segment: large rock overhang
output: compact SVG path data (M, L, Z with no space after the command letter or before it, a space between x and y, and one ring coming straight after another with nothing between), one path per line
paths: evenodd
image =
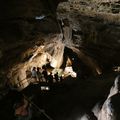
M14 65L20 63L24 61L21 57L21 56L24 52L30 48L32 48L37 44L44 39L44 37L42 36L48 35L49 37L48 33L57 34L55 33L60 33L60 32L57 21L56 20L56 9L58 10L57 6L60 0L55 2L56 1L50 2L49 6L47 2L47 0L42 1L38 1L38 0L29 2L27 1L21 2L23 1L15 1L11 2L7 0L6 1L2 1L0 6L1 12L2 12L0 17L1 21L0 25L1 27L0 43L1 48L0 52L1 56L0 59L1 73L4 74L8 69L10 70L13 66ZM107 69L111 68L115 65L119 65L119 58L116 59L116 57L119 53L119 43L120 45L119 38L119 33L120 29L119 24L119 16L117 17L117 15L105 14L105 13L100 15L90 14L78 13L80 12L76 11L71 10L71 11L64 12L64 16L70 16L67 18L70 22L71 26L72 26L75 33L75 34L79 34L82 38L82 45L84 45L79 48L82 49L87 52L86 53L94 59L100 64L102 68L106 68ZM44 14L43 13L47 16L48 15L44 20L40 21L35 19L36 16L40 16ZM59 18L61 14L59 10L57 16ZM76 23L78 23L77 30L76 32ZM112 15L110 17L110 22L109 19L108 15ZM103 16L107 15L107 17ZM114 20L117 18L115 22ZM107 54L110 53L112 54Z

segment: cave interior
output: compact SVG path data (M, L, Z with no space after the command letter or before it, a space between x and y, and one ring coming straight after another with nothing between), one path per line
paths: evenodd
M120 67L120 1L118 0L33 0L17 1L1 0L0 9L0 82L0 120L18 120L15 114L15 104L23 98L30 104L31 116L26 120L120 120L120 83L119 81ZM42 77L39 76L36 70L38 67ZM33 68L35 67L36 76L33 76ZM43 73L44 69L47 73L46 77ZM19 120L25 120L24 118Z

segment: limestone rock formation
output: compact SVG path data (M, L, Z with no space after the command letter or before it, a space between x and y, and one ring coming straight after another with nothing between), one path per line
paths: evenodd
M120 118L119 112L120 112L119 108L120 106L119 99L120 101L120 94L118 93L116 94L115 94L106 100L105 103L104 103L98 118L98 120L119 120Z
M41 34L46 33L60 33L60 29L58 23L56 19L56 8L57 10L57 17L62 19L67 18L73 31L73 40L71 39L74 43L81 47L83 51L84 51L91 57L97 61L102 67L104 66L108 67L108 66L112 67L114 63L117 66L119 59L114 58L118 54L119 48L119 30L120 32L119 23L119 13L113 14L110 7L106 7L110 12L105 9L101 8L102 3L114 5L119 5L119 1L92 1L84 0L86 1L78 0L75 1L71 0L64 2L64 0L60 1L46 1L48 0L40 1L23 1L25 2L19 1L15 1L11 2L7 0L6 1L2 1L0 6L1 18L0 16L1 22L0 24L1 28L0 42L2 57L0 61L2 71L4 67L6 69L11 66L15 63L22 59L20 56L30 48L35 46L37 41L41 41ZM35 18L40 16L45 14L45 18L41 20ZM16 56L18 56L19 60L16 59ZM110 52L112 54L106 54ZM109 58L109 62L107 61ZM4 63L8 62L8 64ZM103 10L104 12L100 11ZM82 40L82 45L81 43Z
M119 107L120 109L120 102L119 104L120 96L119 89L120 83L119 85L120 80L120 76L117 76L114 82L114 84L111 89L107 99L105 101L103 105L102 106L101 110L98 111L98 116L97 114L98 120L119 120L120 118L119 111L120 113Z
M25 79L28 83L23 87L26 87L29 83L26 79L26 71L31 70L32 66L41 67L49 62L52 67L58 67L65 68L66 62L69 58L73 64L74 62L74 68L76 71L81 73L81 71L85 72L85 76L92 76L96 80L92 75L100 75L101 73L105 74L110 71L113 74L114 67L120 67L120 8L120 4L119 0L33 0L18 1L14 0L2 0L0 4L0 88L4 83L7 76L13 84ZM119 120L119 111L117 105L119 106L119 96L118 87L115 82L115 87L112 88L109 96L104 104L97 105L101 108L99 114L99 120L106 120L106 114L112 119ZM102 92L101 89L104 81L98 81L92 86L90 81L88 80L88 86L91 85L86 92L86 84L82 83L79 95L78 94L78 90L73 91L73 96L77 97L82 95L85 97L79 97L78 102L82 99L82 101L87 98L95 98L89 102L90 104L99 99L97 94L94 88L94 86L100 87L98 91L105 93L101 95L103 97L107 90ZM85 114L82 119L92 119L89 114ZM61 103L63 106L62 102L66 104L66 96ZM92 93L92 91L95 95L91 97L88 93ZM112 110L107 107L112 104ZM69 93L69 98L71 98L71 93ZM104 80L101 74L100 78ZM62 100L62 94L59 96ZM104 90L109 83L103 88ZM55 105L53 101L51 100L53 105ZM77 79L81 80L79 76ZM86 104L90 107L93 106ZM93 115L92 118L96 119ZM67 96L67 92L64 94ZM73 103L70 101L70 105ZM99 86L98 83L102 84ZM65 62L62 64L63 60ZM82 93L81 91L85 91ZM80 88L79 86L76 87Z

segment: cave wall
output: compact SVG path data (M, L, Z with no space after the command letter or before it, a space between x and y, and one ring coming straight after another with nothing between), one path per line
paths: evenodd
M59 4L57 9L58 19L68 19L72 28L74 32L74 34L80 35L81 37L82 42L81 46L87 53L89 55L98 61L99 64L100 62L101 67L107 69L111 69L112 67L120 64L120 59L118 56L116 59L116 56L120 54L119 52L120 44L119 37L120 39L120 19L119 10L120 10L116 5L120 6L119 5L119 1L115 0L109 1L89 0L69 0L68 2L64 2ZM114 8L118 10L119 11L115 13L112 11Z
M37 41L41 41L50 33L55 34L60 32L58 24L58 21L56 21L56 17L59 19L63 19L67 18L73 30L73 36L78 35L80 39L77 40L81 42L77 42L86 53L91 57L92 57L98 61L102 68L106 67L108 70L110 65L111 68L115 65L119 65L120 57L115 57L119 55L120 37L120 27L119 20L120 22L119 12L115 13L111 11L112 7L106 6L109 2L105 1L101 1L75 0L77 1L69 0L40 0L36 0L16 1L2 0L0 6L0 61L0 65L1 71L5 71L11 66L17 62L21 62L21 54L30 48L35 46ZM42 20L36 20L34 17L43 15L47 16ZM115 7L117 3L119 7L119 1L112 1L109 3ZM105 4L101 9L100 7L104 4ZM62 1L63 3L57 4ZM57 9L57 14L55 13ZM75 42L75 39L72 41ZM81 9L81 5L83 9ZM93 7L94 9L90 8ZM5 70L2 69L5 68ZM44 33L44 38L43 36ZM5 72L0 72L3 73Z
M39 44L43 44L44 39L43 38L43 34L47 35L51 33L55 33L59 32L58 26L57 24L55 15L56 13L54 12L59 1L39 0L30 0L20 1L12 0L14 1L5 0L1 0L0 3L0 50L0 82L5 79L7 73L9 69L11 69L13 65L23 62L27 58L22 58L22 54L26 52L26 50L31 51L33 50L27 50L34 48L34 46L40 42ZM35 17L38 16L38 17L42 15L46 16L45 17L44 19L40 20L36 20ZM31 52L27 52L28 56L32 53ZM56 4L51 4L51 2L53 2Z
M1 57L0 64L1 68L3 65L7 67L9 66L5 64L8 61L12 61L10 60L15 59L15 57L20 55L20 53L24 51L25 48L29 48L30 46L34 46L34 42L32 41L38 41L36 40L40 39L41 33L47 34L51 33L55 33L59 32L59 31L55 16L56 13L54 12L59 1L53 1L56 4L51 4L52 1L47 0L39 0L31 1L33 0L19 1L14 0L12 1L6 0L2 0L0 6L0 49L0 59ZM40 16L42 15L47 16L42 20L36 20L35 17L37 16L39 17Z

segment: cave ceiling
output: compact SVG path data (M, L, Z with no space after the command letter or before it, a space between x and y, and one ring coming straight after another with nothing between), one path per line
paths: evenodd
M100 69L108 69L120 65L120 55L119 57L120 51L120 4L119 0L34 0L18 1L14 0L12 1L6 0L2 0L0 6L0 65L0 77L13 69L28 69L24 65L28 65L27 61L30 57L34 58L33 53L41 53L39 46L46 45L50 43L54 44L54 40L61 36L61 28L60 24L66 20L69 22L69 25L72 29L72 39L70 39L70 42L62 41L61 47L65 46L70 49L77 54L80 54L77 56L85 62L89 67L94 66L93 69L95 68ZM38 17L43 16L45 17L42 19L36 19ZM46 46L43 48L48 51L49 51L48 47ZM60 43L56 40L56 46ZM30 64L33 65L32 61Z

